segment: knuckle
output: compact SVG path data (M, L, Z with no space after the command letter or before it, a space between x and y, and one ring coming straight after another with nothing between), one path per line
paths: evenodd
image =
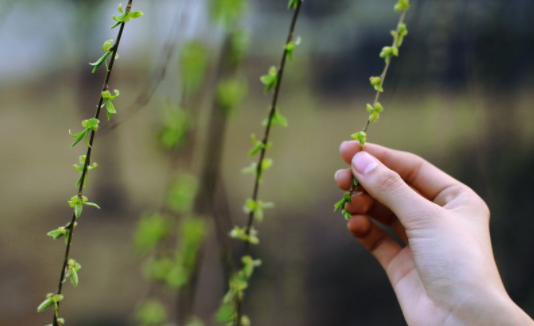
M384 191L393 190L399 187L402 183L401 179L398 173L397 173L393 171L388 171L378 176L375 182L378 191Z

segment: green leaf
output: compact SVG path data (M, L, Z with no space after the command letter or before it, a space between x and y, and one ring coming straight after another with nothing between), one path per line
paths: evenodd
M299 37L294 41L290 41L290 42L286 44L285 48L287 55L287 57L291 63L293 61L293 57L294 51L297 45L299 45L301 42L301 38Z
M242 173L245 174L253 174L257 172L257 164L254 162L248 166L242 169Z
M79 203L75 205L74 210L75 217L78 218L81 216L83 209L83 204L81 203Z
M343 209L342 210L342 214L347 221L351 219L352 217L352 215L347 210Z
M243 16L248 6L248 1L244 0L211 0L210 3L210 15L212 20L216 22L220 23L226 27L233 27L238 20Z
M54 305L54 302L51 296L50 296L38 306L37 311L39 312L43 312L49 308L50 307Z
M74 287L77 287L79 283L79 279L77 271L75 269L71 268L69 271L69 279L71 283Z
M110 50L113 45L113 39L108 39L110 40L105 41L103 44L102 48L104 52L110 52Z
M248 155L251 157L255 156L257 154L264 149L268 148L267 147L262 141L258 140L254 134L251 135L251 140L253 144L253 148L249 151Z
M273 116L271 120L271 126L276 125L277 125L284 127L288 127L287 118L282 115L277 109L273 114ZM262 125L267 126L267 121L264 121Z
M135 12L130 12L129 17L132 19L136 19L142 16L143 16L143 12L139 11L133 11Z
M88 132L88 130L86 129L81 132L77 134L72 134L70 130L69 131L70 136L73 138L75 138L75 141L71 144L71 148L75 146L82 140L87 136Z
M137 228L134 234L133 240L136 248L139 252L144 253L148 252L150 250L154 249L159 242L167 237L170 233L172 224L168 217L158 214L154 214L145 217L140 220Z
M362 131L356 133L352 135L351 134L351 138L355 140L358 140L360 144L360 146L364 146L367 140L367 137L366 132Z
M174 212L179 214L183 214L189 212L192 206L195 197L197 193L199 184L197 180L194 176L188 175L182 175L172 184L168 193L167 202L168 207Z
M60 228L51 231L47 233L47 236L49 236L56 240L64 236L67 232L68 231L64 228L66 227L58 227Z
M288 5L288 9L297 9L300 0L289 0Z
M275 87L278 81L278 70L275 66L271 67L267 75L261 76L260 80L265 86L264 92L267 94L270 91Z
M260 243L257 230L252 227L251 227L250 231L248 235L246 233L246 228L241 228L237 226L234 226L234 227L229 234L231 238L240 240L251 243L251 244L256 245Z
M398 48L389 46L387 46L383 48L380 54L381 59L382 58L385 58L386 60L390 60L392 56L398 56L399 54Z
M99 209L100 209L100 206L95 203L90 202L86 202L82 204L85 205Z
M394 10L397 12L401 12L407 10L408 10L411 8L410 4L410 0L398 0L397 4L395 5Z
M158 325L164 323L167 319L167 312L164 305L161 302L154 299L149 299L140 306L137 311L135 315L137 321L143 325Z
M350 192L345 192L343 198L334 205L334 212L338 211L340 209L344 208L345 204L347 203L351 203L351 196Z
M118 11L121 13L124 13L123 6L122 8L122 3L120 3L118 7Z
M235 318L236 312L234 306L235 305L231 302L229 303L223 303L217 311L215 315L215 318L216 322L223 324L227 324L232 322Z
M107 58L110 54L110 52L105 52L96 62L90 63L89 64L93 66L94 66L92 73L95 73L97 70L101 65Z
M92 130L94 131L98 131L99 124L100 122L98 119L92 118L91 119L85 120L82 121L82 126L86 129Z
M256 267L260 267L263 261L259 260L255 260L250 256L246 256L242 257L243 268L243 271L248 279L249 278L251 277Z
M380 77L370 77L370 82L371 84L377 92L384 92L383 86L382 83L382 78Z
M220 82L217 87L217 101L223 112L227 116L228 116L235 112L239 105L245 98L248 91L247 88L247 82L240 79L234 78L232 79L224 80Z
M183 45L180 55L180 68L181 80L189 92L193 93L197 92L203 81L204 80L209 63L209 51L206 45L197 40L191 40Z
M111 118L111 115L114 114L116 114L116 109L114 105L110 99L106 99L105 101L105 105L107 110L107 116L108 122Z

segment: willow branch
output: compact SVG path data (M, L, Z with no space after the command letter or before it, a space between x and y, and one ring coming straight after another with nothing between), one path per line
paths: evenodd
M113 48L108 70L104 81L100 98L97 107L94 118L98 120L102 108L104 99L102 95L102 92L109 90L109 81L113 71L114 64L124 29L125 23L121 23L116 42ZM62 294L63 282L65 277L66 269L68 264L73 238L74 230L74 226L76 219L76 215L73 213L70 223L68 224L69 236L67 243L59 280L56 294ZM96 132L92 129L91 132L89 143L86 154L86 159L83 168L77 195L80 199L82 197L89 165L90 165L93 148L94 140ZM128 14L131 10L133 0L129 0L126 10ZM53 321L53 326L58 326L57 317L55 313ZM58 302L58 310L60 305Z

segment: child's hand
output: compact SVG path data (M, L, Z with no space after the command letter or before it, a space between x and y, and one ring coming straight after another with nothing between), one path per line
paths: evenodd
M521 326L534 325L533 321L511 301L504 288L493 257L489 229L489 210L486 204L474 191L416 155L389 149L371 144L365 144L365 151L360 152L359 142L344 142L340 149L343 160L352 165L350 169L337 171L335 178L341 189L349 190L354 174L365 191L353 194L352 202L345 207L354 216L348 223L348 228L359 242L374 255L385 270L394 289L408 324L412 326L443 326L447 325L486 326ZM404 249L384 231L371 222L369 217L390 227L407 245Z

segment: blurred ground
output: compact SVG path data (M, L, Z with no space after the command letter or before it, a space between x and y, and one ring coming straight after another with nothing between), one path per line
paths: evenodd
M255 325L360 326L405 325L397 301L379 265L347 234L342 216L332 213L332 205L341 194L333 180L334 171L344 166L338 154L339 144L362 126L366 117L365 104L372 99L372 89L366 85L369 76L378 72L382 64L377 55L397 19L391 9L393 1L330 2L306 0L303 19L298 28L304 42L286 76L280 106L290 122L289 128L275 130L271 155L275 162L262 187L262 197L277 204L259 228L263 241L257 252L265 264L256 275L246 305ZM369 130L370 141L391 147L416 152L477 190L491 206L494 249L506 285L513 299L530 314L534 316L534 243L533 236L534 130L532 50L534 33L527 18L534 14L534 4L526 1L468 1L417 0L408 22L411 34L386 83L383 118ZM0 325L49 324L49 314L37 315L35 308L56 283L64 244L47 240L46 232L64 223L70 212L67 201L75 191L76 172L71 168L82 148L69 149L68 129L78 130L80 120L93 110L102 75L91 75L85 63L97 58L102 41L113 36L97 21L114 13L115 2L81 1L75 5L66 1L33 2L4 0L0 8L0 115ZM130 239L140 214L158 206L165 191L167 159L155 146L155 132L162 107L177 100L174 58L166 76L149 105L114 130L96 140L96 161L100 163L86 194L104 207L101 211L91 211L76 234L73 254L84 264L78 289L66 288L67 300L63 307L69 323L81 326L132 325L131 312L145 289ZM252 48L243 71L250 81L250 95L238 113L232 118L225 144L224 174L233 220L243 221L242 201L249 196L252 180L239 172L248 163L249 133L259 134L268 103L256 78L277 61L289 17L284 10L285 0L262 3L253 0L249 24L254 32ZM116 104L120 114L132 114L131 104L146 87L159 61L173 21L174 1L136 3L146 16L128 26L113 82L122 92ZM208 253L197 303L199 312L209 320L223 290L215 255ZM220 32L206 29L202 1L190 13L184 34L201 35L216 49ZM203 105L210 103L211 92L207 89ZM85 17L78 27L76 17Z

